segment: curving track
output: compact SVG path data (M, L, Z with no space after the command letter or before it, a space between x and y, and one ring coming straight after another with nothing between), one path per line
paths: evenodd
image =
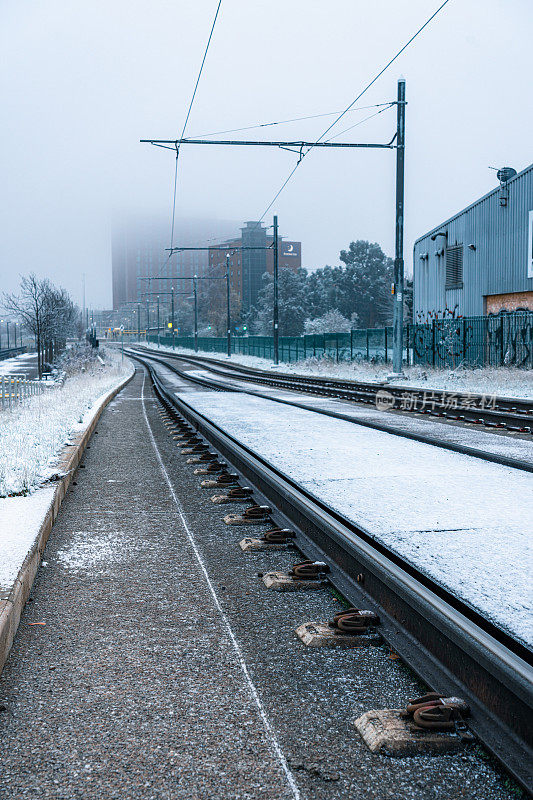
M236 364L226 363L200 356L185 356L164 352L164 356L208 368L210 372L226 377L232 377L252 383L340 399L375 406L377 392L384 391L394 400L391 410L457 422L479 425L489 429L504 430L531 435L533 431L533 403L527 399L502 397L463 392L452 393L406 386L385 385L376 383L278 373L273 375L265 371ZM141 351L154 354L153 350L140 347Z
M222 365L209 359L163 353L159 354L150 349L139 347L129 352L148 355L153 360L164 364L189 381L217 390L242 391L280 403L306 409L310 408L308 403L298 401L299 386L299 377L288 385L284 385L285 378L279 383L278 379L262 372L234 365ZM355 417L338 409L326 408L314 404L311 408L317 413L343 420L356 424L478 458L533 473L533 459L519 457L497 450L474 447L449 437L437 436L429 425L426 430L415 430L402 424L407 416L401 412L397 413L393 411L386 414L379 412L378 416L387 420L383 422L368 418ZM258 389L247 389L245 385L250 382L274 388L289 389L294 395L283 394L263 393ZM172 365L176 361L201 367L202 374L192 374ZM372 398L364 401L366 405L375 407L376 393L380 388L378 384L365 384L373 387L372 392L368 389L366 394ZM345 400L344 396L335 389L329 395L323 388L312 393ZM529 401L518 401L500 398L500 403L522 402L523 416L528 416ZM226 378L225 382L218 378L210 379L209 374ZM439 422L443 421L444 414L435 414L431 417L439 416ZM465 428L466 419L459 423L459 428ZM524 439L524 433L522 429L520 438ZM483 396L477 396L480 402ZM521 429L527 426L520 424ZM329 384L329 380L323 382Z
M296 529L296 544L306 557L326 560L331 567L331 582L355 605L373 607L383 618L382 632L385 639L428 685L448 693L466 696L472 708L471 728L485 745L528 791L532 786L532 749L530 716L533 699L532 655L529 650L428 576L375 540L372 535L322 502L196 410L182 397L176 397L157 370L160 362L182 378L206 385L206 380L193 376L151 353L138 351L129 353L148 368L157 393L170 412L183 417L226 459L231 462L243 479L254 484L254 501L276 507L272 517L275 524Z

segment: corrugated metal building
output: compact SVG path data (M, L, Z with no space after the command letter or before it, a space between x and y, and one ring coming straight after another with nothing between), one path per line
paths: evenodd
M415 242L413 267L414 279L414 322L429 322L433 319L451 316L478 316L522 309L533 310L533 164L501 183L498 187L456 215L434 228ZM502 178L507 177L502 169L498 174Z

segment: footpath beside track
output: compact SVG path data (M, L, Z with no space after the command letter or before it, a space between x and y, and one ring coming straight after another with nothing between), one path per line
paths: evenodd
M223 457L228 459L246 481L252 482L260 495L258 500L274 506L282 516L278 524L292 526L298 531L297 546L308 558L325 558L332 569L332 581L352 604L361 606L363 598L375 603L384 619L383 636L396 651L432 687L444 687L452 694L466 695L473 709L472 728L488 748L524 786L531 786L531 746L530 711L533 704L533 676L530 651L510 639L491 623L428 578L378 545L369 534L311 495L192 407L159 372L160 357L137 353L135 357L148 366L158 393L169 409L176 409ZM185 380L201 381L167 364L168 368Z

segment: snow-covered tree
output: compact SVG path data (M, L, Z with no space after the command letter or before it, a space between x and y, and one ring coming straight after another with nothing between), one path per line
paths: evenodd
M390 288L393 275L393 262L383 252L379 245L362 240L351 242L348 250L341 251L340 258L344 265L335 267L327 266L317 270L309 275L306 296L306 306L307 316L312 319L321 316L329 310L336 309L345 317L349 318L356 312L360 327L377 327L390 323L392 308Z
M279 272L278 285L279 333L283 336L300 336L303 332L306 314L305 307L305 298L307 274L303 268L295 272L288 268L281 268ZM254 333L262 335L271 335L273 327L273 277L266 272L263 276L263 287L259 293L256 307L252 309L248 317L249 323Z
M33 273L26 277L22 277L19 294L3 294L3 303L6 309L18 317L27 331L34 336L38 359L38 373L41 378L45 360L52 362L55 356L64 349L67 337L75 333L79 316L79 312L66 291L55 287L46 279L40 280Z
M305 334L316 334L344 332L348 332L357 326L357 315L353 315L353 319L351 320L343 316L338 309L332 309L321 316L314 319L306 319L304 329Z

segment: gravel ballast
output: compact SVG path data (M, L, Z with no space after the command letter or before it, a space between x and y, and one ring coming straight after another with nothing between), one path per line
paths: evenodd
M226 510L210 503L211 492L197 489L200 481L161 422L149 384L140 373L103 414L80 471L62 507L0 684L0 797L52 800L215 798L231 800L298 797L325 800L340 798L507 800L518 795L478 748L447 756L395 759L369 754L350 721L372 707L396 706L421 690L405 667L380 646L363 652L304 649L293 631L302 621L330 618L341 606L330 590L291 594L268 593L257 572L285 568L299 557L284 553L244 555L237 546L244 529L230 529L221 522ZM183 507L183 519L172 493ZM172 484L165 480L162 463Z

